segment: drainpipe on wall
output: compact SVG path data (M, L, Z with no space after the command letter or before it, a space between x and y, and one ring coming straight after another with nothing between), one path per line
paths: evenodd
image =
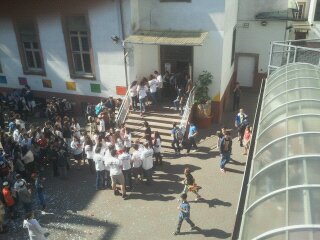
M122 43L124 59L125 74L126 82L126 86L127 90L129 86L128 80L127 65L127 57L128 53L125 48L124 42L125 38L125 31L124 27L123 12L122 0L119 0L119 8L120 16L121 32L121 36L123 43Z

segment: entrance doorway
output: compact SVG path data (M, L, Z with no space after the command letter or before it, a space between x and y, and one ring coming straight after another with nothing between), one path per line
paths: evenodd
M241 87L253 87L254 79L256 72L256 58L255 56L243 55L239 55L237 61L237 83L238 81Z
M182 72L189 73L192 78L193 55L193 47L189 46L175 46L161 45L160 48L161 73L164 74L166 70L170 72L168 73L178 73Z

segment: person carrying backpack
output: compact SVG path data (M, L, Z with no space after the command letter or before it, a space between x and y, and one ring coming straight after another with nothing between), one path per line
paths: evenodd
M230 157L232 149L232 139L229 131L226 131L223 138L222 139L220 145L220 151L221 157L220 166L220 170L224 173L225 173L225 169L224 169L226 164L230 161Z

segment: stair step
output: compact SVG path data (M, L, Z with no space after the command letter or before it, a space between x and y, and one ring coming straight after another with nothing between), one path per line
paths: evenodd
M162 141L170 141L170 143L172 138L171 135L162 135L160 134ZM134 132L133 134L132 132L132 137L134 137L139 138L144 136L144 133L142 132Z
M152 119L155 121L148 121L149 125L151 128L151 129L155 128L155 129L159 128L164 129L172 129L172 123L167 123L157 122L157 119ZM142 120L140 120L129 118L126 121L126 125L136 126L135 128L143 126L144 121Z
M152 132L157 131L159 132L161 136L166 135L170 136L171 134L171 130L169 129L164 129L151 126L151 128ZM144 135L144 128L139 128L135 125L133 125L126 123L126 127L130 128L132 132L137 132L142 134L140 135Z

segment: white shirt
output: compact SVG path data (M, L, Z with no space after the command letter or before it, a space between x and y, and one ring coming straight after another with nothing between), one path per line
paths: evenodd
M103 118L102 117L99 121L99 132L105 132L105 122Z
M133 167L136 168L137 168L141 167L142 163L141 154L141 152L137 150L135 150L132 154L132 155L131 159L133 163Z
M130 88L130 97L134 97L138 95L138 90L137 92L138 85L134 85L134 86Z
M124 137L124 146L128 148L132 147L131 146L131 141L132 137L130 132L128 135L127 133Z
M22 155L22 161L26 164L30 163L34 161L34 155L30 149L23 157Z
M20 133L18 129L15 129L13 133L13 140L18 143L20 142Z
M123 153L117 157L122 161L123 165L121 166L123 166L123 170L127 170L131 169L131 165L130 160L131 157L130 154L126 153Z
M111 156L109 156L109 158L108 156L106 160L107 166L108 168L109 166L110 171L110 175L112 176L117 175L121 175L122 173L122 162L121 160Z
M163 88L163 79L161 75L159 74L156 79L158 83L158 87L161 88Z
M150 87L150 91L151 93L155 93L157 90L158 83L157 79L153 79L149 81L148 82Z
M72 124L71 127L73 128L74 136L77 136L79 139L81 135L80 132L80 127L79 123L75 123L77 124Z
M101 171L105 170L105 168L103 158L101 155L102 154L96 153L95 153L93 157L93 161L95 162L95 167L96 171Z
M147 95L146 90L147 92L147 87L145 86L142 87L138 86L138 89L139 99L142 99L146 97Z
M16 125L20 125L20 129L25 129L25 122L24 121L20 119L16 119L15 122Z
M89 145L85 145L84 149L86 156L87 159L93 159L94 154L93 151L93 147Z
M144 170L148 170L152 168L153 166L153 150L150 148L143 150L141 154L142 163L142 167Z
M44 236L44 232L42 228L36 219L32 219L30 220L24 220L23 223L23 228L27 228L28 230L30 240L46 240L46 237Z
M77 155L82 153L82 145L77 141L72 141L70 147L72 148L74 155Z
M155 153L157 153L161 152L161 142L160 138L157 138L156 140L156 144L154 144L153 148Z

